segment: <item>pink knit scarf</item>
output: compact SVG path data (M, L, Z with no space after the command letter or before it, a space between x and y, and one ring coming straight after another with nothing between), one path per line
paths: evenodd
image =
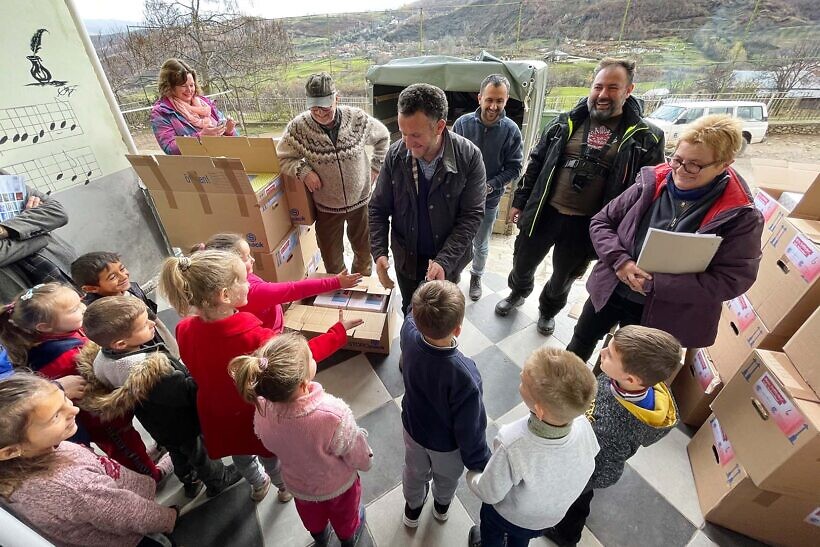
M217 121L211 117L211 107L207 104L198 96L194 96L191 104L182 101L171 95L169 98L175 110L186 118L189 123L196 128L201 129L217 126Z

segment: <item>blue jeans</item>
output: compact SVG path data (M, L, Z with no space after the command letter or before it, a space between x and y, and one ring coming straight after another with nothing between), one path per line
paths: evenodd
M481 543L482 547L525 547L529 544L530 540L538 537L542 534L543 530L532 530L519 527L509 522L505 519L490 505L483 503L480 512L480 521Z
M473 241L473 257L470 272L473 276L481 277L483 273L488 256L489 246L489 240L492 233L492 229L498 213L498 206L491 209L485 209L485 214L479 226Z

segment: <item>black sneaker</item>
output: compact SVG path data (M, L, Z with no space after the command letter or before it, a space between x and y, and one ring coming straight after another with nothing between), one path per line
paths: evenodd
M495 313L500 316L506 316L513 309L520 306L524 303L525 299L520 293L512 292L509 296L498 302L495 307Z
M469 547L481 547L482 543L481 540L480 529L480 525L474 525L469 529L468 542Z
M471 275L470 283L469 288L469 296L472 301L477 301L482 297L482 293L481 276Z
M359 515L360 521L352 537L346 540L341 540L341 547L355 547L359 540L365 528L365 524L366 518L364 505L360 503L359 510Z
M327 525L321 534L316 534L310 533L314 540L314 547L326 547L329 543L331 532L330 527L331 526Z
M450 504L440 504L434 500L434 507L433 514L434 518L440 522L445 522L448 518L448 511Z
M198 480L187 481L183 482L183 486L184 494L188 499L192 499L196 498L201 491L204 486L203 481L196 479Z
M403 518L403 523L410 528L418 528L419 519L429 493L429 483L425 483L425 495L421 505L415 509L411 509L406 501Z
M209 485L206 490L206 495L209 499L217 496L226 490L231 486L242 480L242 476L234 465L225 466L222 480L215 484Z
M545 336L552 335L555 329L555 321L553 317L548 318L540 314L537 324L537 329L539 333Z
M554 528L548 528L543 531L543 536L559 547L575 547L578 543L568 540L564 537Z

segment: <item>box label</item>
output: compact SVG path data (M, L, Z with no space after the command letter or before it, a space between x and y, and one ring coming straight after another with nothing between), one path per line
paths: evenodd
M277 267L279 267L286 263L291 257L298 243L298 230L293 230L287 239L282 244L279 248L276 254L276 259Z
M730 312L734 315L736 325L740 332L746 331L749 325L753 323L756 317L756 314L751 304L745 295L742 295L725 303Z
M763 191L759 191L754 198L755 207L761 212L766 222L769 221L778 208L777 203L773 198Z
M782 390L776 381L769 372L764 372L754 385L754 391L776 425L787 437L791 444L795 444L800 434L808 429L809 427L802 413L796 408L794 404Z
M710 422L714 440L714 444L718 457L718 461L721 466L724 466L729 463L734 459L734 452L731 444L722 430L717 419L713 417Z
M817 507L814 511L807 516L804 520L807 523L815 526L820 527L820 507Z
M786 255L799 271L802 278L808 283L812 283L820 273L820 253L813 243L802 234L797 234L788 245L785 251Z
M700 386L706 394L711 394L721 382L720 378L713 366L711 362L703 351L698 351L695 356L693 364L694 372Z

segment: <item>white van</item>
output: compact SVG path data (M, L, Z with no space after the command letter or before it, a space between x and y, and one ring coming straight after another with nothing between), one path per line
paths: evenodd
M648 116L648 120L664 131L667 145L671 147L688 124L703 116L713 114L727 114L741 119L743 123L743 134L744 140L743 149L750 143L757 143L765 140L768 127L768 112L766 103L746 101L692 101L670 100L665 102Z

